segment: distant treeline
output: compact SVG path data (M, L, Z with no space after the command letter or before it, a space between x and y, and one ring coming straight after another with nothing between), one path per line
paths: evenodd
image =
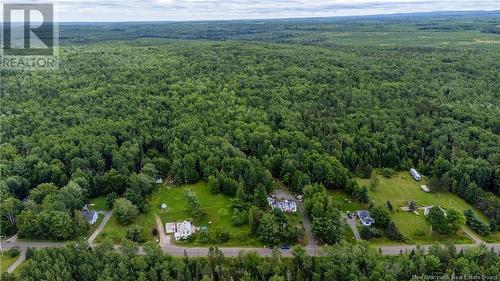
M198 39L209 40L244 40L286 43L299 43L311 44L331 32L377 32L427 30L446 31L472 30L483 31L488 30L492 23L497 23L500 18L500 12L460 12L398 15L307 19L259 20L215 21L184 22L94 23L65 23L60 26L60 38L62 44L85 44L103 41L126 41L143 38L183 39L194 40Z

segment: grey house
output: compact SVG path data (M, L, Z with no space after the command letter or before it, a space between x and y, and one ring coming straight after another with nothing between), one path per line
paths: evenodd
M361 222L363 226L370 226L374 223L374 219L372 218L371 217L369 211L365 210L359 210L361 211L357 211L357 215Z
M95 224L98 218L98 213L96 211L90 210L82 210L81 213L82 216L86 218L87 222L91 225Z

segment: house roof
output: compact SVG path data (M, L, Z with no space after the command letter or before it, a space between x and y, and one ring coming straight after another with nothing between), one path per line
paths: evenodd
M356 212L361 221L366 222L373 222L373 218L371 218L369 211L365 210L361 210Z
M93 210L89 211L88 210L85 210L81 211L82 216L84 216L85 217L87 221L92 221L97 214L97 212Z

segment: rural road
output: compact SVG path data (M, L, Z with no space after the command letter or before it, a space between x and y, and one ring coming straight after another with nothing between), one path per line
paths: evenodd
M5 250L14 247L18 247L20 251L24 251L28 248L40 248L63 247L67 244L64 242L45 242L23 241L15 241L8 243L2 243L2 248ZM173 256L183 256L185 252L190 256L206 256L209 248L205 247L183 247L170 244L172 245L160 246L164 252ZM267 248L246 248L242 247L238 248L220 247L219 248L225 256L237 256L240 251L254 251L263 256L271 255L272 250ZM386 245L378 247L384 255L397 255L401 252L410 251L416 249L417 245ZM306 248L307 253L312 256L317 256L321 255L320 246L316 251L310 248ZM455 244L457 250L465 249L477 246L476 244ZM493 248L496 252L500 252L500 243L494 243L492 244L484 244L489 248ZM291 250L279 249L283 256L291 256ZM422 248L426 249L432 245L421 245ZM139 254L143 252L141 247L139 247Z
M206 256L208 253L208 247L182 247L171 244L167 245L160 246L164 252L173 256L182 256L186 253L190 256ZM28 248L39 248L64 247L66 243L64 242L46 242L24 241L19 241L14 241L2 243L2 249L8 249L14 247L18 247L20 251L24 251ZM272 250L267 248L246 248L242 247L238 248L220 247L220 249L225 256L237 256L240 251L254 251L263 257L271 254ZM401 252L410 251L416 249L417 245L386 245L378 247L384 255L397 255ZM316 249L307 247L306 252L312 256L317 256L321 255L320 246ZM460 245L455 245L458 250L465 249L476 246L478 244L458 244ZM484 244L489 248L493 248L496 252L500 252L500 243L495 243L493 244ZM283 249L279 249L283 256L291 256L291 250ZM142 247L139 247L138 254L144 254ZM420 247L426 249L432 245L423 245Z
M183 256L186 254L190 256L207 256L209 249L208 247L184 247L171 244L170 236L166 235L160 218L156 216L156 221L160 235L160 246L164 253L174 256ZM41 248L64 247L67 242L52 242L30 241L18 241L16 235L6 240L0 242L3 250L16 247L22 252L21 257L8 269L13 271L16 267L24 261L25 253L27 248ZM311 256L321 256L321 248L316 245L312 232L310 222L308 217L304 215L303 207L299 205L300 211L303 216L304 227L308 242L305 248L306 253ZM262 256L267 256L271 254L272 249L262 247L258 248L232 247L217 247L226 256L236 256L242 251L253 251ZM386 245L378 247L384 255L397 255L404 251L410 251L418 247L415 245ZM475 244L455 244L457 250L465 249L483 244L497 252L500 252L500 243L486 244L482 242L479 238L471 233L467 233L475 240ZM111 216L112 212L103 212L105 216L99 226L89 238L88 243L90 247L94 247L93 242L109 220ZM279 249L283 256L291 256L291 249ZM139 255L145 254L142 245L138 250ZM348 220L348 224L353 228L353 221L355 226L355 221ZM427 249L432 245L421 245L422 248ZM116 250L121 247L115 245ZM356 236L357 231L353 232ZM359 232L356 237L359 236Z

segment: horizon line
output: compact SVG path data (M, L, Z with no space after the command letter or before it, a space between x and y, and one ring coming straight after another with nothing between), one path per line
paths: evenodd
M175 20L154 20L150 21L146 20L126 20L94 21L58 21L57 23L69 24L72 23L78 24L93 23L177 23L200 22L220 22L243 21L275 21L298 20L311 20L334 19L361 18L379 17L400 16L406 16L431 14L441 14L451 16L454 14L461 15L459 14L476 13L499 13L500 16L500 9L494 9L490 10L484 9L479 10L436 10L421 12L411 12L389 13L379 13L359 15L348 15L326 16L320 16L316 17L312 16L282 17L260 18L244 18L222 19L197 19Z

